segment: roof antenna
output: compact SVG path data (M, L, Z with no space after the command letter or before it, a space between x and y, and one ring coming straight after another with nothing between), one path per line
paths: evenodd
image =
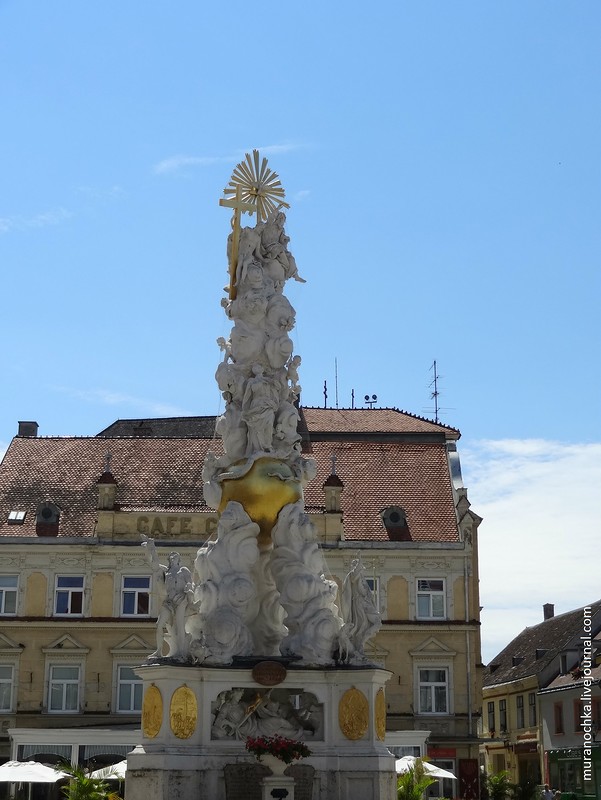
M352 389L351 392L351 409L354 409L355 407L355 396L354 389Z
M377 401L377 395L373 394L372 393L371 400L369 395L365 395L364 400L366 405L369 405L370 409L374 407L373 406Z
M327 381L324 381L324 387L323 391L324 397L324 408L327 408L327 399L328 395L327 390Z
M339 405L338 400L338 377L337 362L337 358L335 358L335 396L336 408L338 409Z
M434 359L432 369L433 369L434 377L433 381L430 385L431 387L434 386L434 390L431 394L431 398L434 399L435 409L435 422L438 423L439 421L439 412L438 399L439 395L438 386L438 382L437 363Z
M431 369L433 372L433 380L430 384L430 388L434 388L429 397L434 400L434 419L435 423L440 424L440 414L445 411L450 410L446 407L442 409L439 404L439 398L441 394L439 390L439 380L445 376L440 376L437 369L437 361L434 359ZM433 414L431 408L423 409L429 415Z

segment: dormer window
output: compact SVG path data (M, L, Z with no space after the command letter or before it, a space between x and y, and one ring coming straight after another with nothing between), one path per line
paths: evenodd
M27 511L17 510L11 510L9 512L7 521L9 525L20 525L24 522L26 515Z

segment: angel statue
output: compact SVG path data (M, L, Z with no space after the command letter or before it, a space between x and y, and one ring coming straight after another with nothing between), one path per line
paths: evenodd
M185 660L188 655L188 637L185 630L185 620L187 612L194 604L194 585L191 572L186 566L182 565L179 553L173 552L168 555L168 565L160 564L154 540L142 534L142 545L145 549L158 585L164 585L164 598L158 615L156 630L156 649L150 658L163 658L163 642L167 642L169 650L167 656L179 660Z

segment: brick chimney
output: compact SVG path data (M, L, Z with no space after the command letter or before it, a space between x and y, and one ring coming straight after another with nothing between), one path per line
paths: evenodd
M543 605L543 617L545 621L554 617L554 604L548 603Z
M39 426L37 422L33 421L18 421L18 436L25 437L29 437L33 438L37 437L38 431Z

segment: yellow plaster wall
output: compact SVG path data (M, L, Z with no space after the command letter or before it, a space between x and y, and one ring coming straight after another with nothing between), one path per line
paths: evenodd
M113 615L113 604L114 582L113 575L109 573L100 573L93 576L92 584L91 603L91 613L92 617L109 617Z
M387 584L387 619L396 620L408 619L409 615L408 590L408 584L406 579L401 576L395 576L390 578Z
M24 612L26 616L44 616L46 612L47 584L47 578L42 572L32 572L27 579L25 595L25 608Z
M465 619L465 604L464 583L463 576L462 576L455 579L452 587L453 591L454 615L455 619Z

